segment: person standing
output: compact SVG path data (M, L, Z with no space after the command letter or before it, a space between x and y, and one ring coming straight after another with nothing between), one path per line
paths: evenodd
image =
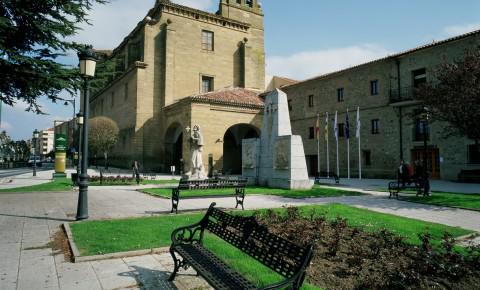
M136 181L137 185L139 185L140 181L140 167L139 162L135 160L132 165L133 175Z
M398 179L400 184L400 182L402 183L402 187L405 187L405 184L407 179L408 171L406 166L404 162L404 160L400 160L400 164L398 168Z

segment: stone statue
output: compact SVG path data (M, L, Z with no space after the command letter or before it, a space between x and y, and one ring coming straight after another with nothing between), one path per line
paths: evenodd
M204 143L203 140L203 136L198 125L194 125L193 130L188 127L186 129L187 134L190 134L190 139L191 157L190 170L186 174L189 179L202 180L207 178L204 167L202 159L202 155Z

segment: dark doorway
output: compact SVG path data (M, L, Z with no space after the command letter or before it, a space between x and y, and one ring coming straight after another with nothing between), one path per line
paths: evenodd
M170 173L170 166L175 166L175 173L178 174L183 173L183 166L182 162L183 154L183 132L182 128L179 123L174 123L168 128L165 138L165 172Z
M439 150L436 148L428 148L426 151L427 171L431 174L431 178L436 179L440 178L440 163ZM423 148L417 148L419 149L415 149L411 150L412 160L412 165L414 165L416 161L420 162L421 165L423 165L423 161L425 157L425 152Z
M229 128L226 132L223 139L223 174L228 175L238 175L242 174L242 139L259 138L259 133L256 128L251 125L245 124L239 124Z

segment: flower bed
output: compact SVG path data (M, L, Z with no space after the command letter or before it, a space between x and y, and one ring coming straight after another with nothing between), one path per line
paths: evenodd
M272 211L257 216L257 220L268 227L272 232L285 238L304 245L315 241L315 255L309 268L307 279L309 283L327 289L476 289L480 283L480 247L474 247L464 250L462 254L455 250L453 238L446 232L440 245L432 245L430 235L425 233L419 236L421 243L417 246L405 243L403 238L395 235L386 230L382 230L376 233L368 233L348 225L346 219L338 218L332 221L313 215L307 218L301 216L296 208L289 208L286 215L280 215Z
M90 176L89 180L91 185L127 185L136 184L136 179L131 177L116 175L118 176ZM140 178L140 182L144 181L142 180L144 179Z

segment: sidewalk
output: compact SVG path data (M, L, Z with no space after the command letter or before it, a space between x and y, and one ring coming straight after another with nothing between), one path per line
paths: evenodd
M39 170L34 178L32 172L26 173L19 175L3 178L0 184L0 189L8 189L29 186L36 185L50 182L52 179L52 175L55 170L49 170L41 171Z

